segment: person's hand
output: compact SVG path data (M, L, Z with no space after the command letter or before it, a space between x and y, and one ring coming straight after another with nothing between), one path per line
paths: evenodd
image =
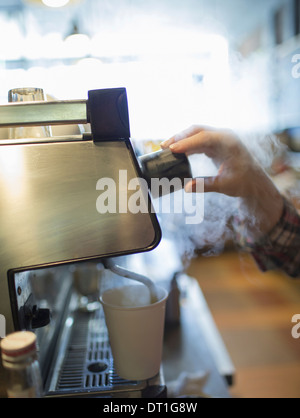
M273 183L262 167L258 163L234 132L227 130L219 130L203 126L192 126L192 127L178 134L161 144L162 149L169 148L175 153L185 153L189 155L197 153L203 153L213 160L218 170L217 176L204 178L204 192L216 192L236 197L240 197L242 201L242 205L246 208L249 215L255 216L256 226L264 233L268 232L276 223L280 218L283 208L283 201L282 197ZM197 179L194 179L186 185L186 191L195 191Z
M217 192L232 196L246 197L253 195L253 189L255 186L255 178L260 177L264 177L261 167L258 166L246 148L235 134L228 130L218 130L201 126L192 126L192 127L176 135L161 145L163 149L169 147L175 153L185 153L189 155L197 153L203 153L213 160L218 169L218 174L213 177L204 178L204 192ZM195 191L197 179L187 184L186 191Z

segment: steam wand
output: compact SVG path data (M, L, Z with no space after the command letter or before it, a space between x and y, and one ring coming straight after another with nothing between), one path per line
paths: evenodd
M132 272L120 266L115 264L112 260L108 259L106 259L104 263L105 268L109 269L110 270L114 273L120 276L133 280L143 283L144 285L148 287L150 293L151 303L151 304L157 302L158 300L157 292L155 284L150 279L145 276Z

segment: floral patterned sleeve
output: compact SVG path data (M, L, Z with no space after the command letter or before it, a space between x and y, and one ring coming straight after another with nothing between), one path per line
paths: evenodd
M279 221L267 236L257 242L252 242L248 239L242 236L239 232L239 227L236 231L239 245L246 249L251 253L257 264L262 271L266 271L277 268L281 270L291 277L295 278L300 277L300 216L293 205L286 199L284 199L284 209L281 217Z

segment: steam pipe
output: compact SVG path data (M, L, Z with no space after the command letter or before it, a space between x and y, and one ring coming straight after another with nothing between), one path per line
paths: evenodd
M122 277L137 281L143 284L148 287L150 293L151 303L151 304L157 302L158 300L157 291L154 282L145 276L135 273L115 264L112 260L105 260L104 265L107 269L111 270L114 273Z

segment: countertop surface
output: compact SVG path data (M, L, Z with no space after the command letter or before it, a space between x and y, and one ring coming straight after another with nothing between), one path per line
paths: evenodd
M166 327L165 334L163 356L163 370L169 397L176 396L215 397L230 397L228 382L234 379L234 368L212 318L200 288L196 280L184 275L179 282L181 294L180 301L180 322Z

